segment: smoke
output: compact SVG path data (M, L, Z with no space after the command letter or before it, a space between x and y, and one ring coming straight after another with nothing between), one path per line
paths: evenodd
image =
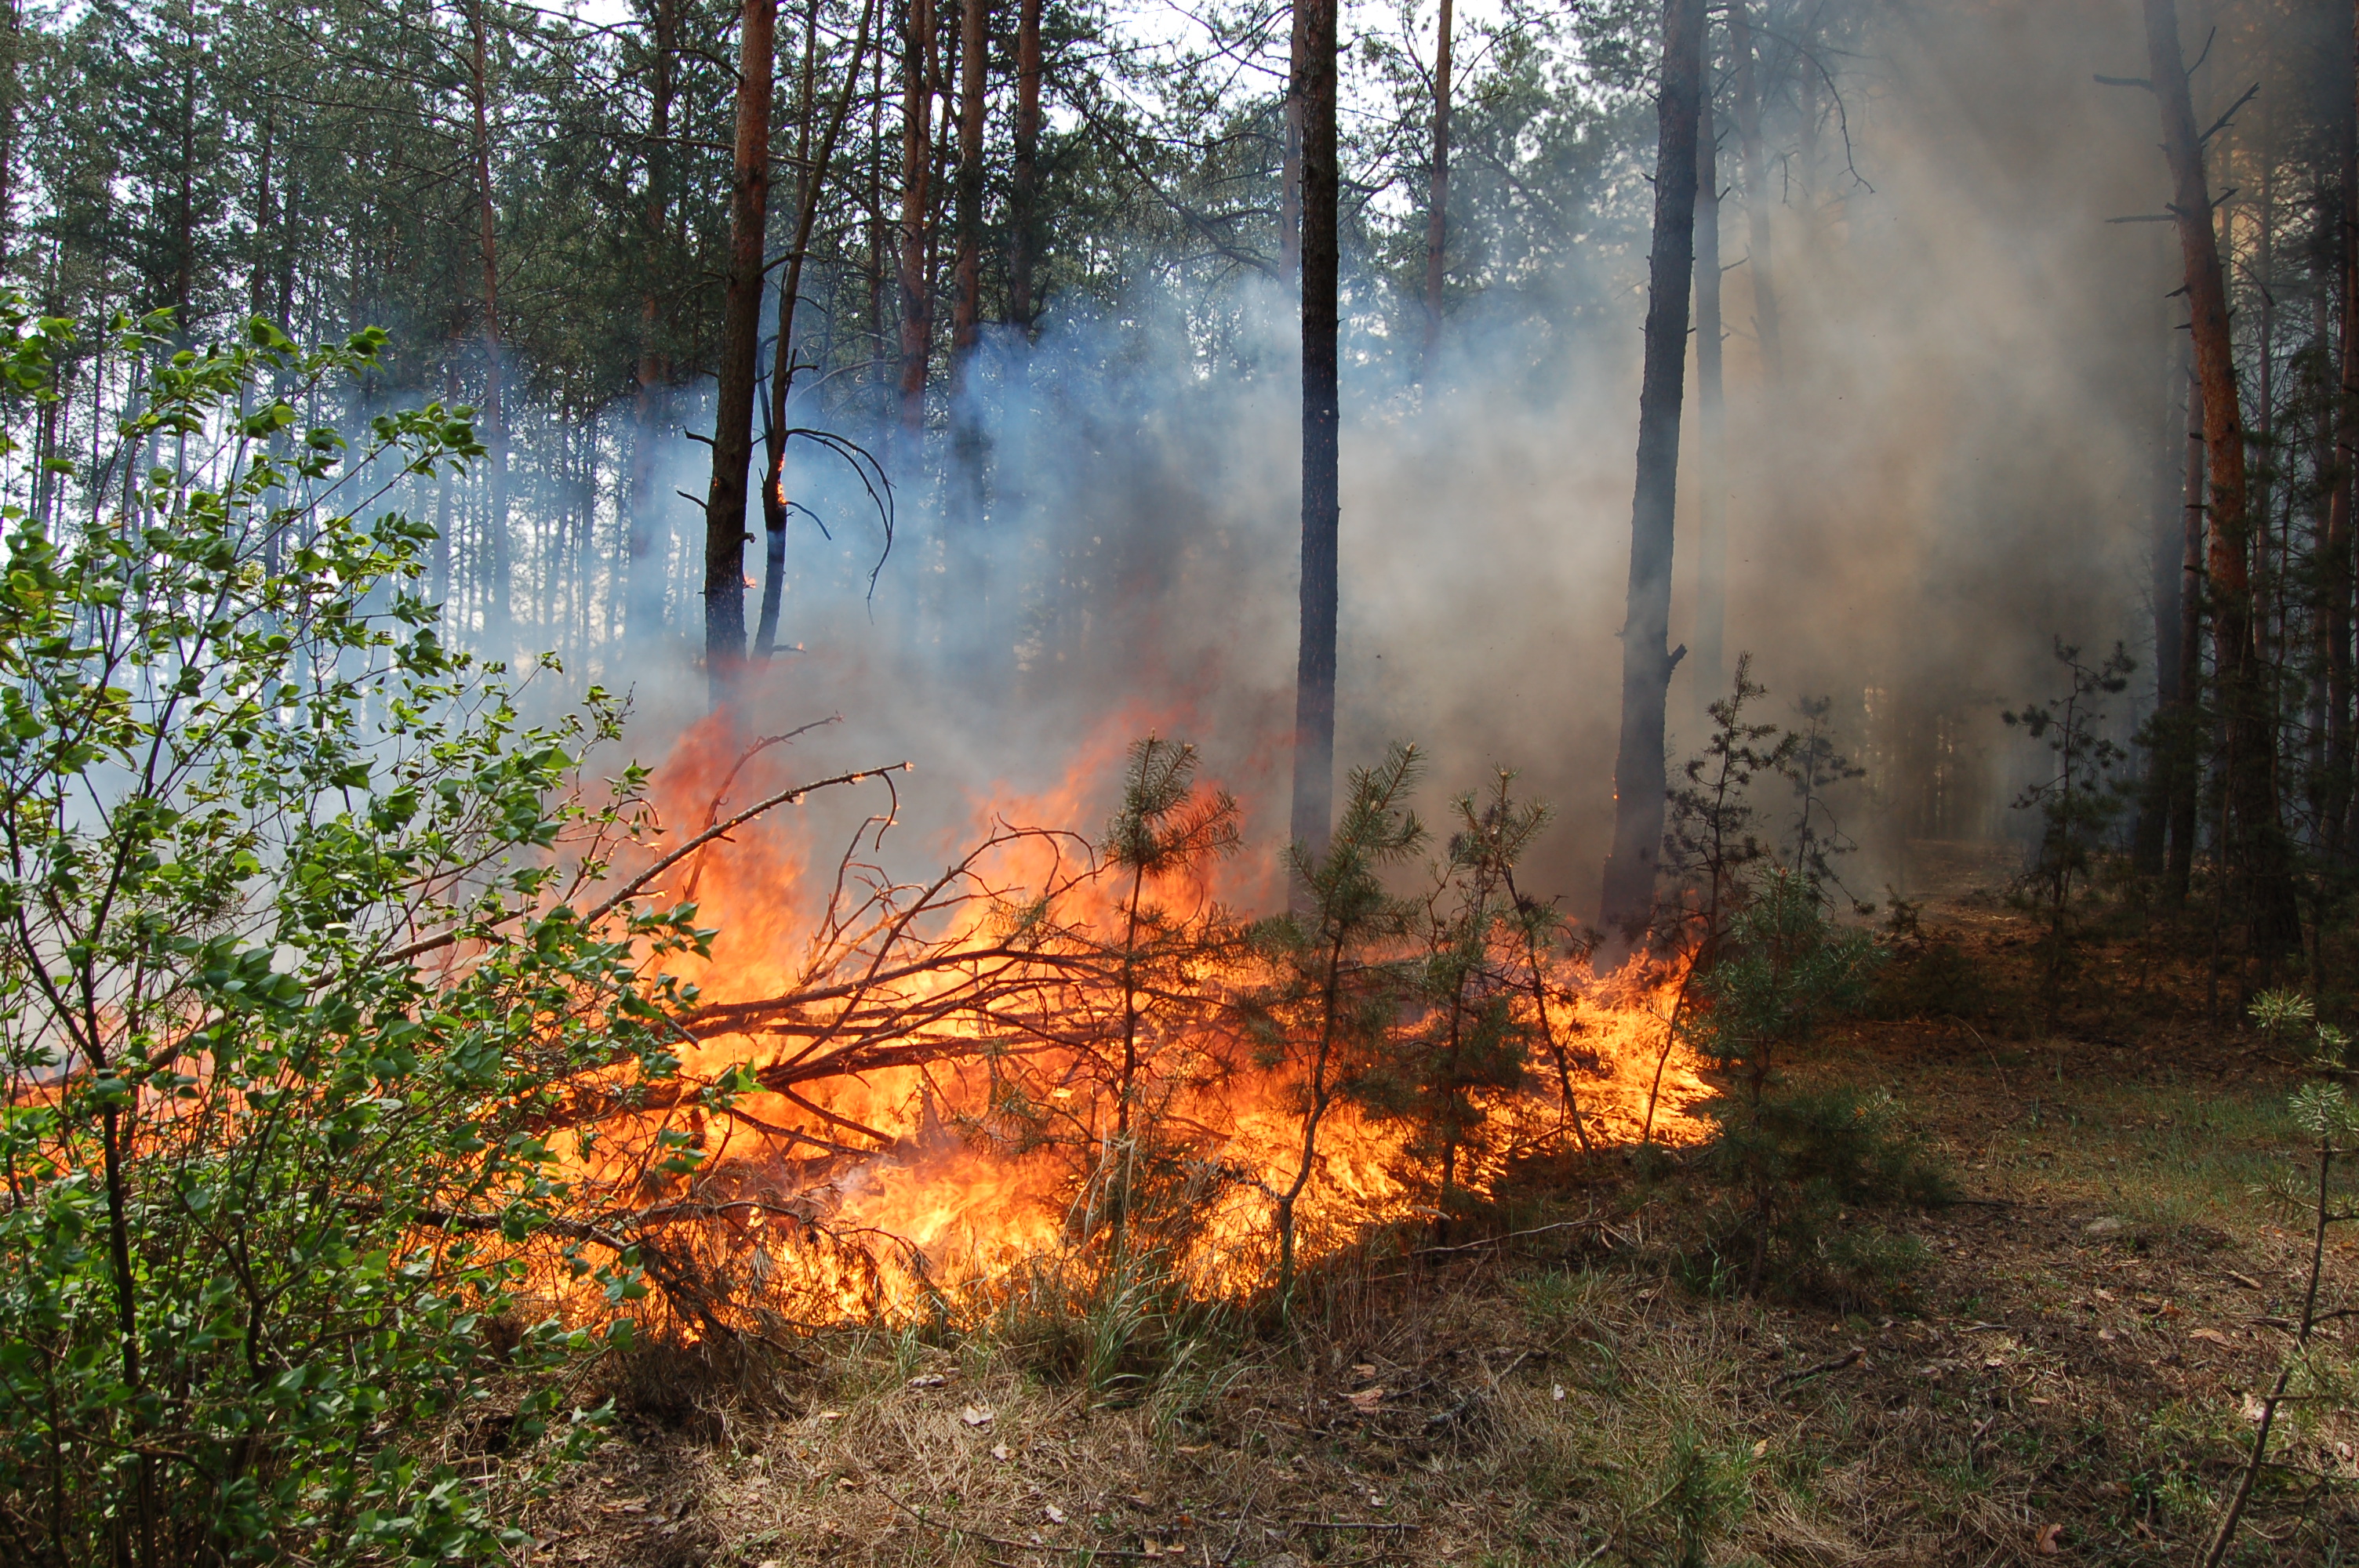
M2120 723L2150 688L2145 551L2158 463L2177 460L2169 230L2104 220L2159 211L2166 186L2147 94L2096 86L2093 74L2138 75L2144 47L2134 5L1999 1L1870 6L1823 59L1841 89L1811 146L1779 108L1771 166L1773 251L1788 362L1773 384L1756 350L1742 190L1723 205L1728 372L1727 654L1751 650L1777 718L1803 695L1832 696L1843 746L1872 767L1844 825L1867 848L1845 877L1865 891L1908 876L1906 839L2005 832L2010 787L2036 759L1996 713L2052 686L2051 635L2100 651L2122 638L2143 663ZM1293 704L1299 433L1291 306L1276 288L1240 283L1212 302L1150 281L1117 312L1058 323L1028 355L988 350L959 405L986 449L979 516L897 450L899 537L871 592L877 538L848 472L799 445L788 481L835 534L794 523L780 655L756 677L741 726L750 737L840 711L846 722L799 740L780 769L794 777L908 757L904 850L938 857L992 812L1063 811L1050 825L1093 829L1105 816L1122 742L1150 729L1197 741L1208 773L1241 796L1265 897L1269 848L1284 830ZM1339 766L1375 762L1388 738L1415 738L1433 755L1425 814L1505 765L1560 811L1530 880L1591 915L1610 824L1646 243L1641 186L1539 287L1453 321L1443 361L1422 388L1408 384L1372 277L1356 279L1344 381ZM658 760L705 702L684 634L697 602L676 597L672 640L636 643L603 677L636 687L641 757ZM1697 421L1688 419L1672 640L1692 640ZM1688 661L1670 693L1673 763L1700 745L1700 706L1727 677ZM702 492L701 448L658 488ZM696 555L692 512L679 519L680 558Z

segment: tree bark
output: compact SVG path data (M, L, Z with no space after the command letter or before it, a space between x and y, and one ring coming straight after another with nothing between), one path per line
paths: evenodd
M1716 121L1707 79L1700 94L1695 257L1696 343L1699 417L1697 537L1698 565L1694 664L1690 671L1693 709L1701 729L1709 723L1708 708L1722 694L1725 604L1726 432L1723 366L1723 337Z
M2215 684L2225 725L2228 799L2235 849L2249 887L2252 937L2257 951L2271 956L2299 944L2300 927L2275 792L2275 741L2255 646L2245 436L2236 383L2224 279L2179 32L2175 0L2144 0L2152 87L2158 103L2174 191L2173 205L2184 261L2194 356L2202 395L2209 501L2208 588L2213 620Z
M1317 0L1297 0L1290 7L1288 84L1282 109L1282 137L1278 233L1281 277L1290 280L1299 276L1302 256L1302 169L1304 119L1303 90L1307 62L1310 9Z
M2149 763L2133 837L2133 868L2144 876L2162 872L2179 771L2177 738L2188 717L2181 709L2189 696L2182 686L2181 610L2184 535L2179 456L2182 411L2178 395L2166 402L2162 441L2156 464L2157 484L2150 538L2150 596L2153 603L2156 681L2156 701ZM2188 387L2187 367L2175 363L2165 384L2176 391Z
M473 160L478 209L482 291L482 332L485 356L484 398L482 412L484 428L489 582L484 609L484 650L497 659L512 654L511 575L506 503L508 434L503 402L503 359L498 308L497 226L491 167L488 114L488 41L483 0L474 0L468 11L471 39L471 97Z
M745 654L744 553L753 404L758 356L770 157L769 139L774 64L775 0L743 0L731 200L731 238L717 367L712 463L707 499L704 589L707 673L712 703L716 709L728 706L736 694Z
M932 159L930 89L927 66L935 21L932 0L910 0L904 60L904 102L901 250L899 258L901 373L899 393L901 426L913 437L922 435L931 331L931 300L928 263L929 183Z
M2359 474L2359 5L2354 5L2352 61L2354 101L2343 126L2340 242L2337 249L2342 310L2335 414L2334 480L2331 490L2321 570L2325 575L2328 705L2325 830L2330 858L2340 866L2352 842L2350 815L2354 792L2353 639L2354 472Z
M851 61L819 141L816 157L812 157L810 122L816 111L819 0L811 0L807 20L802 85L803 113L798 156L802 170L795 228L780 287L765 429L765 470L761 492L766 528L766 567L762 600L755 639L756 661L766 661L774 652L783 591L785 544L789 508L782 480L788 434L788 409L795 372L793 333L801 281L825 182L865 56L875 0L865 0L857 24Z
M2187 432L2180 537L2180 623L2177 645L2179 663L2178 688L2181 704L2178 725L2170 737L2173 774L2170 789L2169 839L2164 889L2171 903L2183 905L2189 892L2199 825L2202 681L2202 622L2207 539L2205 489L2206 473L2201 390L2190 373L2187 382Z
M1323 852L1331 827L1339 600L1338 530L1340 522L1338 330L1340 167L1337 124L1338 0L1296 0L1296 17L1303 46L1292 95L1301 105L1301 271L1300 312L1302 396L1301 546L1297 708L1290 836L1317 855Z
M1034 276L1037 256L1038 152L1040 124L1041 46L1040 42L1041 0L1018 0L1016 77L1010 219L1009 323L1029 339L1037 319L1037 289Z
M1694 248L1705 7L1702 0L1665 0L1649 304L1646 323L1622 687L1622 714L1615 774L1615 830L1604 873L1600 921L1610 929L1634 930L1650 920L1665 813L1665 709L1669 679L1680 655L1668 649L1677 469Z
M1452 0L1440 0L1433 93L1432 158L1430 181L1425 285L1426 321L1423 353L1425 373L1430 374L1441 331L1447 265L1447 224L1452 60Z
M957 249L954 275L957 292L953 306L952 347L954 369L962 372L978 342L981 318L980 269L984 176L984 140L987 87L985 45L990 0L962 0L961 12L959 162L957 170L956 204Z
M658 554L659 514L655 496L656 456L662 429L668 418L669 363L664 349L658 279L662 275L669 205L669 149L679 0L656 0L651 19L650 112L643 218L643 287L634 411L627 546L625 626L628 636L642 637L660 627L663 609L663 583Z
M960 103L954 215L956 243L950 371L953 469L950 504L956 521L970 525L981 517L983 503L984 435L970 401L969 379L980 341L982 220L984 179L984 141L987 85L985 45L989 0L962 0L959 53Z
M1771 232L1767 175L1761 130L1757 72L1749 0L1728 0L1727 20L1734 74L1735 113L1744 179L1748 240L1748 276L1754 297L1756 330L1766 374L1773 384L1783 379L1782 339L1771 258Z

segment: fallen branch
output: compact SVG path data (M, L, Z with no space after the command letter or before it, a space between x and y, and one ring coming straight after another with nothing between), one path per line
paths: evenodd
M1772 1391L1850 1368L1860 1363L1864 1357L1864 1347L1854 1346L1839 1357L1807 1368L1779 1375L1769 1381L1768 1388Z

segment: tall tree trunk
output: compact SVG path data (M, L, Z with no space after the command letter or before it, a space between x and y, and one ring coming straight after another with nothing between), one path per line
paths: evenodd
M2166 399L2154 472L2156 487L2150 522L2150 597L2153 604L2156 686L2155 717L2149 730L2153 743L2132 840L2134 870L2146 876L2163 871L2178 768L2174 738L2183 722L2180 650L2183 530L2179 458L2184 390L2189 384L2186 365L2170 362L2164 382Z
M872 66L872 90L870 104L868 212L870 229L867 262L868 326L872 336L874 375L877 384L880 431L889 427L889 418L882 412L891 405L897 375L897 356L886 351L893 330L886 303L886 283L893 232L885 207L884 165L886 158L885 122L886 49L880 43Z
M707 500L704 584L707 672L712 702L716 709L729 705L736 693L745 653L744 554L753 405L759 347L769 168L769 126L774 66L775 0L744 0L734 135L730 248L717 370L712 472Z
M482 412L484 428L489 582L484 617L485 651L496 659L512 655L512 589L507 519L508 428L503 403L503 347L499 324L496 212L490 159L488 37L483 0L473 0L468 12L471 38L471 102L482 284L482 331L485 360L484 398Z
M984 142L987 83L985 46L989 0L962 0L959 52L960 103L954 215L956 243L950 376L953 440L951 505L958 521L972 524L982 513L984 435L971 403L970 375L980 341Z
M1305 104L1302 97L1307 64L1310 8L1318 0L1296 0L1290 7L1288 84L1282 109L1282 136L1278 231L1281 276L1290 281L1298 277L1302 262L1302 168Z
M194 203L196 105L200 46L196 34L192 0L183 5L179 16L183 26L174 233L176 250L173 291L176 332L182 341L193 341L194 324L191 319L195 275Z
M901 240L899 265L901 373L899 393L901 424L913 438L922 435L931 330L931 299L928 261L929 181L932 162L930 89L927 66L935 21L932 0L910 0L904 63L904 105Z
M254 243L254 252L248 276L248 316L259 318L267 313L270 270L265 263L274 224L273 158L275 136L275 109L266 106L257 151ZM0 106L0 265L5 265L5 226L9 207L6 185L7 124L5 106ZM0 93L13 89L13 57L5 81L0 81ZM14 32L9 35L9 46L13 50Z
M1038 249L1038 155L1040 124L1040 92L1042 70L1040 30L1042 0L1018 0L1016 50L1016 92L1013 133L1008 309L1010 325L1029 339L1038 317L1037 287L1034 276Z
M2202 730L2202 622L2207 551L2206 470L2201 390L2190 369L2186 381L2186 443L2181 509L2177 689L2181 706L2169 736L2171 765L2169 838L2165 877L2166 896L2175 904L2183 904L2188 895L2198 834Z
M766 662L774 651L783 590L785 542L789 510L782 476L788 435L787 417L795 369L792 352L799 289L817 211L867 49L875 0L864 0L849 66L813 157L810 124L816 111L817 27L821 0L810 0L802 80L803 125L799 139L799 159L803 169L795 225L779 296L769 397L765 422L765 469L762 495L766 528L766 573L755 644L755 658Z
M961 12L959 158L955 192L956 256L952 331L953 373L961 376L978 342L981 316L980 268L984 179L984 140L986 103L986 35L990 0L962 0Z
M2269 957L2299 945L2301 931L2275 792L2275 736L2256 654L2245 431L2235 376L2224 279L2179 32L2175 0L2144 0L2152 86L2159 105L2185 271L2194 353L2202 396L2209 489L2209 592L2212 610L2216 687L2225 724L2228 797L2235 849L2248 883L2256 949Z
M12 252L14 199L16 185L19 75L19 59L23 46L21 0L5 0L0 6L0 269L5 269ZM266 171L268 156L266 129L263 161ZM257 229L266 226L266 218L258 218ZM257 276L262 272L257 261Z
M2348 853L2351 838L2350 813L2354 792L2353 639L2354 474L2359 474L2359 5L2354 5L2351 65L2354 99L2342 128L2342 169L2338 260L2342 315L2336 381L2340 395L2334 405L2335 449L2321 570L2326 575L2328 717L2326 775L2326 835L2330 856L2339 866Z
M656 0L651 22L650 113L642 217L644 280L632 431L632 467L629 474L625 627L629 637L642 638L659 629L663 616L664 583L658 552L661 515L656 497L656 459L669 414L669 363L665 346L659 290L668 227L670 126L675 90L674 75L679 0Z
M1700 437L1696 470L1698 567L1694 661L1690 673L1691 703L1701 729L1709 723L1708 707L1722 695L1725 602L1726 434L1716 121L1707 79L1700 94L1695 251L1696 343Z
M1621 724L1615 772L1615 830L1604 873L1600 922L1609 928L1635 929L1650 919L1665 813L1665 710L1669 680L1679 656L1668 648L1677 470L1695 236L1699 134L1705 18L1704 0L1665 0L1649 304L1646 322L1631 549L1624 645Z
M1442 321L1447 265L1447 224L1453 36L1451 0L1440 0L1433 93L1432 146L1428 212L1425 290L1426 318L1423 354L1425 373L1430 374L1439 345Z
M1292 96L1302 105L1300 315L1302 396L1301 536L1298 686L1290 837L1318 855L1327 844L1332 816L1339 595L1338 530L1340 521L1338 336L1340 155L1337 126L1338 31L1336 0L1294 0L1304 47Z
M1761 130L1758 75L1749 0L1728 0L1727 20L1734 75L1734 106L1744 179L1748 240L1747 270L1755 304L1755 325L1766 374L1774 384L1783 378L1782 339L1772 265L1768 185Z

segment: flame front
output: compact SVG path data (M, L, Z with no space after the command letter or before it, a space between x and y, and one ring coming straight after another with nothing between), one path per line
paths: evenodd
M1010 827L1004 811L984 821L974 848L932 881L897 882L875 863L878 818L823 875L784 827L760 821L677 869L671 897L691 897L718 934L708 957L671 967L697 990L681 1015L680 1071L669 1082L616 1077L574 1096L576 1191L597 1194L646 1245L684 1332L991 1311L1051 1266L1090 1273L1141 1258L1196 1295L1243 1300L1270 1285L1277 1264L1277 1215L1288 1194L1299 1262L1307 1265L1377 1232L1434 1217L1432 1177L1407 1121L1379 1116L1342 1092L1314 1095L1300 1066L1249 1037L1235 1007L1264 978L1205 881L1154 887L1115 875L1071 831ZM1453 1173L1459 1194L1483 1195L1514 1161L1615 1142L1693 1141L1706 1087L1674 1027L1685 961L1628 966L1608 983L1593 979L1585 960L1532 948L1512 1005L1530 1051L1520 1078L1468 1096L1488 1135ZM728 731L718 720L691 733L666 770L670 823L690 830L716 819L743 767L716 765ZM1027 809L1073 816L1110 749L1090 744L1065 785Z

